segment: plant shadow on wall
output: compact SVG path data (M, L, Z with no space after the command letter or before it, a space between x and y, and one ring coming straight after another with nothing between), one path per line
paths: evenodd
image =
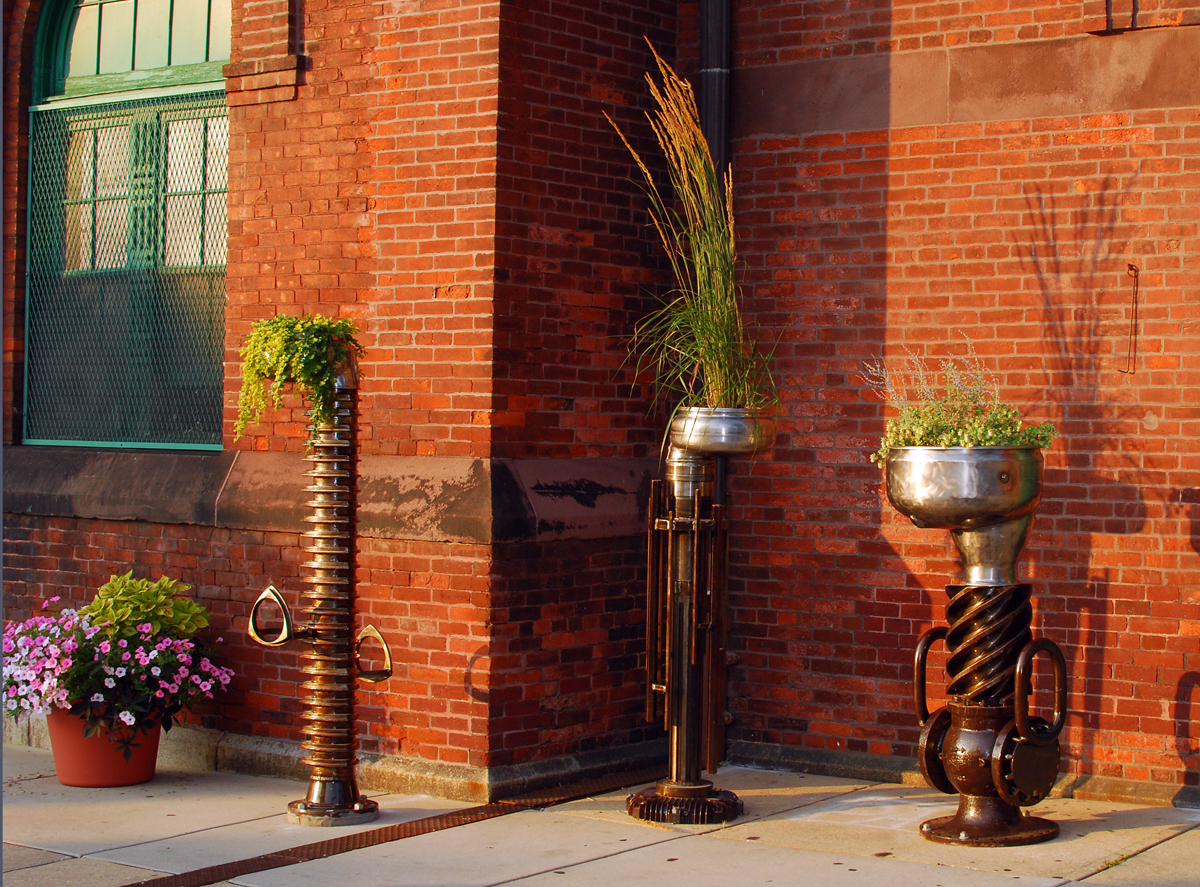
M1184 787L1200 786L1200 709L1193 707L1193 701L1200 707L1200 672L1188 671L1181 676L1176 687L1174 718L1176 746L1176 751L1184 768ZM1200 556L1200 488L1190 487L1174 490L1171 499L1175 513L1186 513L1189 522L1188 539L1192 550ZM1193 586L1182 591L1183 601L1190 603L1200 602L1200 587Z
M1147 518L1142 467L1120 447L1133 411L1114 396L1127 360L1129 295L1127 269L1134 227L1120 218L1123 199L1133 190L1131 179L1122 188L1110 176L1089 189L1089 183L1077 183L1074 194L1055 194L1041 188L1026 196L1029 223L1015 232L1022 264L1032 269L1041 297L1044 357L1028 354L1030 365L1044 358L1047 397L1062 439L1048 460L1044 492L1034 533L1044 539L1031 559L1044 579L1037 595L1044 633L1062 644L1072 677L1065 754L1075 759L1080 775L1096 768L1093 750L1099 733L1101 704L1119 664L1116 638L1126 627L1110 622L1111 598L1124 580L1105 563L1121 538L1141 533Z

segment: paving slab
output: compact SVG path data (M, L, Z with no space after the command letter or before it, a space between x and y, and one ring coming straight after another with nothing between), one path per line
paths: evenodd
M56 776L51 753L44 750L20 746L4 745L3 750L3 782L5 786L29 779L35 779Z
M143 785L114 788L80 788L63 786L52 777L21 780L4 787L4 836L7 841L73 856L82 856L239 822L247 822L278 815L290 800L303 796L304 788L296 782L215 772L165 772Z
M20 869L49 864L69 857L59 854L34 848L30 848L8 843L3 843L3 869L5 873Z
M1119 860L1185 832L1200 820L1200 811L1065 799L1046 800L1032 809L1035 814L1060 823L1060 837L1042 844L1004 848L971 848L931 843L920 836L919 824L926 819L955 812L957 800L932 790L901 786L878 786L749 823L742 824L713 833L714 837L805 849L833 851L862 857L887 858L1016 875L1065 880L1080 880Z
M1119 860L1113 865L1088 878L1084 883L1090 887L1193 887L1200 882L1200 827L1189 831L1126 859Z
M739 767L727 767L711 778L716 788L735 792L744 804L745 814L735 822L743 823L802 807L868 787L872 783L841 778ZM629 816L626 806L626 797L654 784L648 783L615 793L582 799L558 806L556 810L566 814L624 824L641 822ZM681 834L693 834L726 826L688 826L640 823L645 826L668 830Z
M568 815L553 809L529 810L285 868L254 873L230 880L240 887L294 887L298 884L351 884L355 887L481 887L504 884L544 872L560 871L587 861L678 838L671 832Z
M429 817L444 812L463 809L474 805L468 803L424 796L372 795L380 806L380 817L375 821L358 826L308 827L288 823L286 814L179 834L163 839L92 853L94 857L133 866L157 867L176 873L232 862L295 847L338 838L359 832Z
M811 851L751 843L717 840L714 833L677 837L671 841L610 856L516 880L496 882L513 887L653 887L665 885L779 885L813 887L1021 887L1059 887L1063 880L965 869L828 852Z
M161 875L161 871L156 871L119 865L91 858L68 858L54 863L4 872L4 887L117 887Z

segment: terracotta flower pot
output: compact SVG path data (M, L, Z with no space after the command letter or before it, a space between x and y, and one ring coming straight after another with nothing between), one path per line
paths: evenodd
M154 777L161 730L161 725L157 725L147 733L134 735L130 759L126 759L121 745L110 731L103 729L94 736L84 737L84 720L73 715L66 709L52 708L47 715L47 719L58 782L64 785L80 787L107 787L133 785L150 781Z

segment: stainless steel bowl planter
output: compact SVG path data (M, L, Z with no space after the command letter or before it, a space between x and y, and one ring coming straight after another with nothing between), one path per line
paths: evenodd
M914 657L914 707L922 729L917 759L929 785L960 797L958 813L924 822L921 834L931 841L971 846L1015 846L1049 840L1060 832L1056 822L1020 814L1020 807L1034 805L1047 795L1058 772L1059 736L1065 719L1066 667L1061 651L1051 641L1032 639L1031 584L1016 582L1016 561L1027 538L1040 497L1044 457L1038 447L902 447L890 449L886 462L888 499L918 527L948 529L964 560L965 582L947 586L947 627L930 628L919 640ZM1032 661L1037 654L1048 654L1055 671L1055 716L1052 724L1030 715ZM926 661L931 646L939 640L946 644L949 706L930 713L926 697Z
M775 433L775 423L765 410L754 410L742 408L721 408L694 407L678 410L670 426L670 442L674 447L705 455L750 455L763 452L773 445Z
M1043 460L1039 447L899 447L890 449L887 460L887 493L892 504L918 526L925 528L968 529L988 526L1031 513L1040 501Z
M899 447L890 449L886 462L887 494L892 505L919 527L949 529L963 557L968 584L1011 584L1016 582L1016 562L1032 524L1032 515L1040 500L1044 459L1038 447Z

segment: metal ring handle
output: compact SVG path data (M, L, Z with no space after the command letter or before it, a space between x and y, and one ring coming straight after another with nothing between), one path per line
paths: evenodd
M273 586L268 586L253 605L249 615L248 631L253 640L262 645L270 647L281 646L293 639L294 635L292 619L289 608L277 589ZM272 640L265 639L260 635L256 622L256 617L261 606L268 601L275 604L280 610L282 614L282 624L278 636Z
M378 640L382 648L384 656L384 668L375 670L358 671L356 678L368 683L378 683L389 679L392 675L393 667L389 647L379 631L374 625L368 624L356 635L355 648L355 655L356 667L361 656L360 652L362 644L369 637Z
M949 629L945 626L939 626L928 630L922 635L917 644L914 656L913 696L915 710L920 726L924 727L931 716L927 706L926 683L926 669L928 653L933 644L939 640L945 641Z
M1021 741L1037 746L1046 746L1056 741L1065 724L1066 712L1067 686L1065 657L1058 645L1048 639L1038 639L1027 644L1021 652L1016 666L1014 706L1015 725ZM1031 675L1034 657L1041 652L1046 652L1050 657L1054 672L1054 717L1048 731L1033 724L1030 714L1030 696L1032 692Z

